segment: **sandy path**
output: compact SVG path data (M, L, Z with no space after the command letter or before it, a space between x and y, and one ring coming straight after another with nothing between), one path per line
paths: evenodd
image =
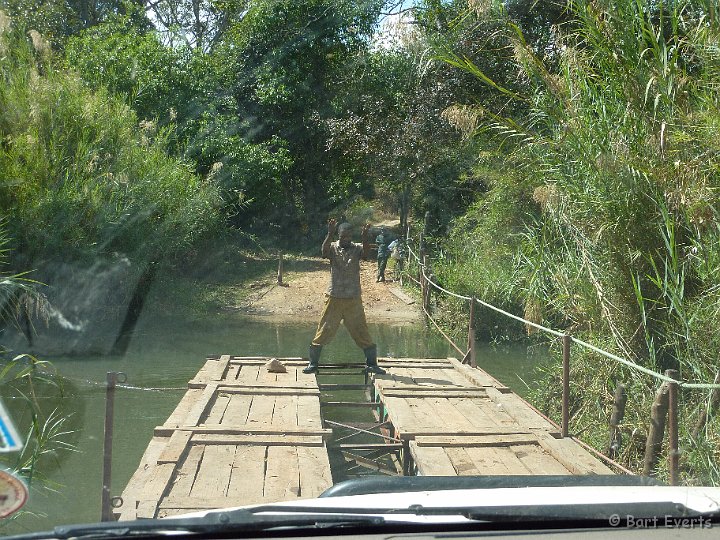
M287 266L302 268L285 272L283 278L284 286L278 286L274 281L258 289L241 309L249 314L276 318L311 319L316 320L320 316L324 301L324 295L328 285L330 273L329 261L318 258L307 258ZM376 263L372 261L361 261L361 279L363 302L368 321L403 323L410 323L422 320L421 312L417 304L401 291L400 284L392 281L393 270L386 271L387 281L383 283L375 283ZM392 290L396 291L403 299L393 294Z

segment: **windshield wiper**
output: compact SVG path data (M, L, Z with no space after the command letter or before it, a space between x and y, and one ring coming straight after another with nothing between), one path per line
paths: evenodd
M534 528L551 528L577 526L585 528L626 526L629 522L646 524L650 526L704 528L719 521L720 512L699 512L679 503L670 501L603 503L578 505L569 504L439 507L416 505L406 507L380 508L313 507L295 505L281 506L258 506L248 510L254 513L275 512L332 515L343 513L356 516L370 515L387 517L385 525L398 524L430 525L434 521L411 520L403 516L463 518L468 521L464 525L481 524L497 527L530 526ZM462 525L462 521L450 520L455 525Z
M109 538L157 535L220 533L237 530L248 531L265 531L282 528L332 528L380 525L385 522L384 517L358 515L351 511L344 510L340 513L326 514L322 512L318 513L259 515L244 509L212 512L200 517L154 519L59 526L50 531L6 537L6 540L27 540L85 538ZM284 512L282 508L274 507L272 512ZM271 507L265 507L268 512Z
M185 534L219 534L236 531L266 531L282 529L364 527L383 526L413 523L422 527L422 521L414 522L402 516L460 517L471 523L508 527L533 525L548 528L564 527L569 523L584 527L612 527L623 526L627 519L657 520L661 526L683 526L682 519L696 520L695 527L705 527L719 518L717 513L700 513L681 504L669 501L646 503L610 503L575 505L564 504L534 505L438 507L411 505L407 507L380 508L285 505L264 505L243 509L210 512L199 517L154 519L65 526L59 526L48 532L8 537L8 540L26 540L84 538L107 538Z

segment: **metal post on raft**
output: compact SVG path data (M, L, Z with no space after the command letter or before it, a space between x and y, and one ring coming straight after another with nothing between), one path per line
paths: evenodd
M423 255L422 257L420 269L421 296L422 298L422 307L426 321L428 316L427 307L427 300L429 284L426 276L427 262L427 256Z
M112 509L112 503L110 495L112 472L112 451L113 429L114 407L114 397L116 385L118 382L122 384L127 381L126 375L121 372L107 372L106 401L105 421L104 428L103 463L102 479L103 479L101 502L101 521L109 521L113 520Z
M562 399L562 413L561 436L564 438L569 436L569 414L570 380L570 354L571 336L568 334L563 334L563 350Z
M425 286L424 288L423 301L423 308L425 312L426 316L430 316L430 304L432 288L431 289L430 280L432 275L428 263L428 258L426 254L423 259L424 277L423 281Z
M668 458L669 480L670 485L675 486L679 484L679 454L678 431L678 404L679 384L676 382L669 382L668 403ZM665 375L677 381L679 377L679 370L670 369L665 371Z
M475 368L477 365L476 353L475 338L476 321L475 320L476 298L472 297L470 301L469 327L468 332L468 352L469 356L468 360L471 367Z

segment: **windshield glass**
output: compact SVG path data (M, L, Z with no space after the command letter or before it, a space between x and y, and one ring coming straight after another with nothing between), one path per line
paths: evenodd
M173 517L215 509L285 502L306 511L311 500L346 496L393 514L379 493L404 492L396 504L427 521L446 521L458 505L465 520L526 521L569 517L619 515L621 525L649 524L679 500L662 486L713 487L720 482L720 380L717 324L720 302L718 5L704 0L614 2L603 0L256 0L58 1L0 0L0 467L0 534L21 534L76 523ZM447 496L439 510L418 510L418 492L453 489L511 490L508 495ZM698 490L681 514L715 512L720 493ZM350 522L382 525L386 515ZM415 484L421 476L456 479ZM304 524L308 519L294 514L283 523ZM347 510L350 501L324 505Z

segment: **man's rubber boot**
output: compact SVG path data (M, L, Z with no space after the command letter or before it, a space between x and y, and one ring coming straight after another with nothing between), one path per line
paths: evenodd
M377 361L377 345L373 345L363 350L366 357L366 362L367 366L365 370L366 373L372 373L382 375L386 374L386 371L379 367Z
M310 345L309 350L309 362L308 366L303 369L303 373L308 374L314 373L318 371L320 355L321 354L322 346L320 345Z

